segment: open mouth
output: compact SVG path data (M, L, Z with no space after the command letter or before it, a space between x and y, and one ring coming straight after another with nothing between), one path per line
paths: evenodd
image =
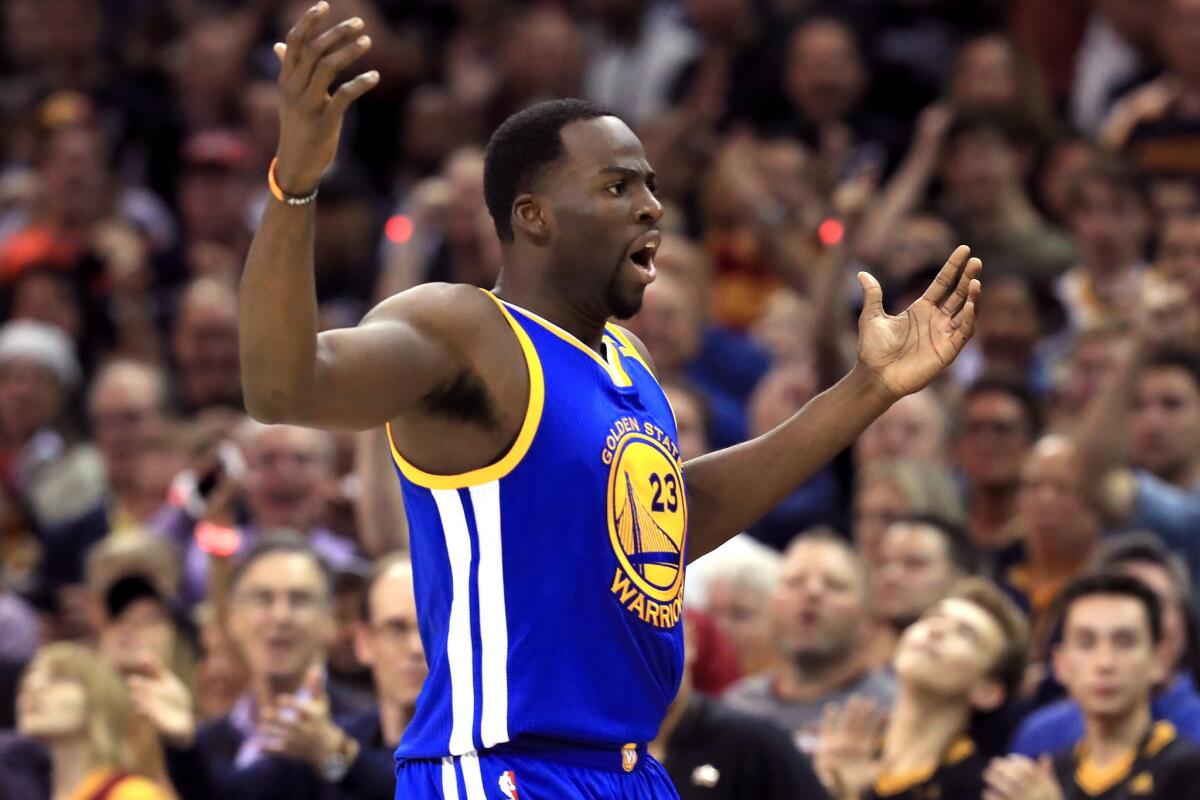
M645 278L647 283L653 280L655 273L654 259L661 240L661 234L657 231L649 231L634 241L629 257L630 260Z

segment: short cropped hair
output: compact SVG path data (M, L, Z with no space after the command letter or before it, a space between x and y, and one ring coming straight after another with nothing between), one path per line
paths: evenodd
M484 166L484 189L485 201L499 239L505 242L512 241L514 237L511 221L513 203L518 195L529 190L542 171L560 158L564 151L561 135L561 129L573 122L615 115L604 107L577 99L558 99L532 105L507 118L494 132L487 145Z
M1157 645L1163 638L1162 608L1158 596L1141 581L1128 575L1111 572L1102 572L1083 576L1064 588L1056 600L1055 618L1059 620L1065 631L1065 627L1071 607L1078 601L1086 598L1098 596L1114 596L1131 598L1142 604L1146 611L1152 642Z
M964 576L976 575L980 570L982 560L979 550L971 539L965 527L938 515L925 513L906 515L894 520L889 528L898 525L906 525L928 527L936 531L943 540L949 560Z
M326 561L316 552L304 537L294 532L286 531L268 534L257 541L237 560L230 574L229 587L231 594L236 592L250 567L261 558L279 554L293 554L305 556L312 560L321 576L327 602L331 603L334 596L333 573Z

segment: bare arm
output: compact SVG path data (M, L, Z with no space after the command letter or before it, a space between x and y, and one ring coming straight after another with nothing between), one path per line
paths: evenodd
M751 441L689 461L684 467L689 503L689 561L706 554L759 519L853 440L872 421L899 397L920 390L954 360L973 333L981 265L978 259L968 259L970 249L959 246L924 295L899 316L891 317L883 311L881 286L870 274L858 274L866 298L859 322L859 362L838 384L815 398L779 427Z
M407 551L409 546L408 525L400 483L395 476L392 456L386 430L374 429L357 434L355 467L360 483L360 490L356 510L359 526L359 539L366 553L374 559L396 550Z
M386 301L369 313L358 328L318 333L313 255L314 205L294 206L271 200L250 249L239 297L239 341L245 399L250 414L262 421L364 430L382 424L405 410L458 367L455 354L446 342L454 314L445 314L463 287L424 287ZM288 45L275 45L283 64L279 80L281 95L281 134L275 174L284 193L303 196L314 189L335 155L345 108L377 82L378 73L366 73L342 84L331 97L326 90L338 73L365 52L371 41L361 34L362 20L350 19L317 36L313 32L329 6L322 1L307 11L288 34Z

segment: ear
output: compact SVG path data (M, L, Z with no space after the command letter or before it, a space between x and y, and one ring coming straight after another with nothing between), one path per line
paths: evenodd
M373 644L370 631L366 623L360 622L355 624L354 639L354 648L357 660L362 664L368 666L373 666L374 660Z
M521 194L514 200L512 215L512 222L514 230L519 230L539 244L548 239L553 229L553 220L548 208L542 199L532 194Z
M1164 637L1155 647L1155 655L1152 679L1156 686L1166 684L1175 670L1175 666L1171 661L1167 640Z
M987 678L977 683L970 691L968 697L971 706L977 711L986 712L994 711L1002 706L1006 698L1006 692L1001 683L993 679Z

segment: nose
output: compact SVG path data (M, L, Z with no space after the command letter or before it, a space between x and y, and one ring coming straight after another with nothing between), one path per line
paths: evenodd
M660 220L663 214L663 206L656 196L649 189L645 189L643 193L644 199L637 212L637 219L639 223L648 225L655 224Z

